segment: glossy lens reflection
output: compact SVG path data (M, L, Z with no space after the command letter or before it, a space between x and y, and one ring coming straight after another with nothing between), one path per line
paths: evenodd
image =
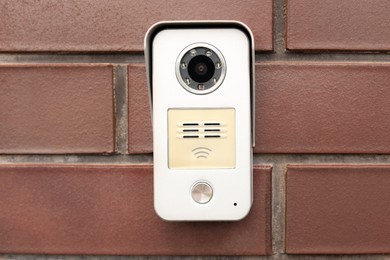
M191 79L197 82L202 83L209 81L213 76L215 71L215 67L213 61L208 57L204 55L199 55L190 60L190 61L188 65L188 72Z

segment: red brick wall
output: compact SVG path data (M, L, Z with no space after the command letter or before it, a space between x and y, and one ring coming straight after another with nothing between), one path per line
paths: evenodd
M364 254L363 258L377 259L376 254L390 254L390 2L386 0L339 0L161 1L46 0L38 1L0 0L0 254L186 255L267 255L273 259L289 259L298 254L330 254ZM158 20L229 19L242 21L252 29L256 43L256 143L254 158L254 203L250 215L240 222L194 223L172 223L161 221L153 211L152 154L151 123L142 44L146 29Z

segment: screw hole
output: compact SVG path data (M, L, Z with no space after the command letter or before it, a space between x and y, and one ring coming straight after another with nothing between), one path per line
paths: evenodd
M237 206L237 203L232 204L235 206Z

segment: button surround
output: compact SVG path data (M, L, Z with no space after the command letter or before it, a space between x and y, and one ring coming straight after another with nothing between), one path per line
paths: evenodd
M210 184L204 181L198 181L192 186L191 193L192 198L196 203L201 204L205 204L207 203L212 199L213 195L213 189Z

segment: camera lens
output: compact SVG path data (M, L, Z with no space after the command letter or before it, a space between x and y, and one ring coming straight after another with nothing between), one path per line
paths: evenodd
M191 79L197 82L202 83L209 81L213 76L215 71L215 69L213 61L208 57L204 55L200 55L195 57L189 62L188 67L188 72Z
M222 54L216 47L206 43L194 43L182 50L176 61L176 76L180 84L189 92L202 95L210 93L217 89L222 83L226 74L226 63Z

